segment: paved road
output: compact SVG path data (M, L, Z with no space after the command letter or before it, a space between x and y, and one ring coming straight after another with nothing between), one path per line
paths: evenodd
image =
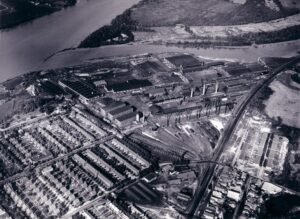
M292 66L300 60L300 56L297 56L290 61L284 64L271 72L267 79L260 83L253 89L250 92L243 102L237 106L232 116L232 119L228 122L224 132L221 136L216 147L216 150L212 159L212 161L217 162L225 148L227 143L231 136L237 124L240 120L246 108L256 94L263 88L271 83L277 74L278 74L288 67ZM198 208L201 203L203 197L207 188L212 180L216 168L215 164L214 166L209 166L206 171L202 181L198 186L196 190L195 196L191 204L185 213L189 218L194 218L194 215Z

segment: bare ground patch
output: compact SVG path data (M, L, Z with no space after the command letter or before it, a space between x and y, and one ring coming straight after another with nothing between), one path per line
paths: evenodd
M281 118L283 123L289 126L293 127L300 128L300 101L299 90L297 90L290 88L278 81L274 81L270 86L271 88L274 92L271 96L267 101L265 101L266 108L265 109L266 114L270 117L275 117L275 118L279 117Z

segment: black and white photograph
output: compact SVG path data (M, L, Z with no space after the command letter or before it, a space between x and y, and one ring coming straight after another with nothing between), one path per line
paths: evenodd
M300 219L300 0L0 0L0 219Z

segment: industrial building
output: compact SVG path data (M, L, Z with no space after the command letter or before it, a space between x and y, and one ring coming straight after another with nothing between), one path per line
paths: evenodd
M106 90L109 92L117 93L124 92L130 92L134 91L139 90L146 87L152 86L152 84L149 80L145 80L131 79L133 80L128 80L125 82L116 83L112 84L106 86Z
M121 108L126 106L126 104L125 103L120 101L116 101L112 99L111 98L110 102L102 103L102 105L99 104L101 108L101 113L103 117L107 117L109 112L113 111L113 110Z
M99 94L98 91L95 90L86 84L80 81L72 81L62 80L60 81L59 82L60 87L61 86L68 91L69 91L74 94L79 96L79 99L86 103L91 99L96 97L100 95Z
M150 75L155 74L161 72L166 72L166 71L158 62L152 61L148 61L141 63L136 66L146 75Z
M133 122L136 121L138 122L140 120L136 119L138 118L138 113L134 112L130 112L128 113L115 118L115 122L116 124L119 128L123 128L129 125Z
M184 68L182 69L193 67L199 66L203 65L203 62L200 61L191 55L187 55L183 54L185 55L180 55L176 56L168 57L165 58L165 62L166 62L173 68Z
M117 101L109 98L104 98L98 101L100 102L97 104L97 108L99 108L100 114L105 118L114 124L119 128L123 128L131 125L134 121L139 122L141 121L141 117L142 117L141 113L135 110L134 107L128 104L121 101Z
M126 105L123 107L112 110L109 112L108 113L108 117L111 121L112 120L115 118L121 117L123 115L133 112L133 108L131 106L127 105Z
M239 76L244 74L251 73L256 74L254 73L259 73L263 74L268 72L268 68L267 68L264 66L256 63L252 63L245 65L247 64L233 63L228 63L224 69L227 72L231 75L234 76Z

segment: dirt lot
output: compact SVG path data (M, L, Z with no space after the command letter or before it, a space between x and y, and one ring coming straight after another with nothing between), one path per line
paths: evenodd
M265 6L264 0L248 0L244 5L237 4L224 0L171 0L173 1L165 0L145 0L132 10L132 19L144 26L173 26L177 24L184 24L193 26L212 25L231 25L262 22L279 18L286 16L288 12L286 10L277 12Z
M276 117L281 117L283 123L289 126L300 128L300 101L299 90L293 89L285 85L278 81L274 81L270 86L271 88L274 92L271 96L265 103L266 107L265 110L268 116L278 118Z

